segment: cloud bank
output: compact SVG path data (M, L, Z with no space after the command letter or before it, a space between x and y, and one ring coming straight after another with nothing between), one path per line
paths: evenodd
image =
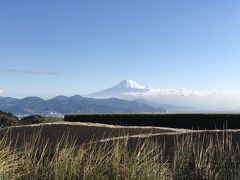
M147 91L143 92L136 92L122 93L122 95L136 96L140 96L155 97L166 95L164 96L175 96L192 97L200 97L217 96L231 96L235 97L238 96L240 97L240 91L224 92L203 91L199 91L189 90L184 88L179 90L175 89L153 89L149 88Z
M25 74L40 75L59 75L59 73L55 72L56 71L46 70L42 70L32 69L28 69L22 68L24 69L18 68L14 69L5 69L1 70L4 72L11 73L18 73Z
M0 91L0 95L4 93L4 92L1 88Z
M215 110L238 111L240 110L240 91L224 92L199 91L196 91L184 89L179 90L173 89L168 90L166 89L149 89L148 91L144 92L137 92L123 93L119 95L120 98L129 99L131 100L136 99L146 99L151 101L158 102L164 104L171 104L183 106L188 106L193 107L197 109Z

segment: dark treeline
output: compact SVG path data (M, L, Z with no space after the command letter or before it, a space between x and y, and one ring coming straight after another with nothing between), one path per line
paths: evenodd
M40 115L32 115L22 118L21 120L13 114L8 112L4 112L0 110L0 127L7 127L19 125L27 125L43 123L49 123L62 121L62 118L58 117L48 117Z
M216 129L222 129L226 128L233 129L240 129L240 114L206 114L202 113L182 114L169 114L164 114L81 114L65 115L64 120L71 122L85 122L98 123L114 125L133 126L149 126L164 127L179 128L194 129L198 129L202 130L207 129L211 130Z

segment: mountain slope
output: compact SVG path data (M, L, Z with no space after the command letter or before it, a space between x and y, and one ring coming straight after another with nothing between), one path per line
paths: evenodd
M38 113L42 113L44 108L44 100L38 97L25 97L27 98L20 99L16 99L13 101L3 103L0 98L0 109L4 111L10 112L16 114L29 114Z

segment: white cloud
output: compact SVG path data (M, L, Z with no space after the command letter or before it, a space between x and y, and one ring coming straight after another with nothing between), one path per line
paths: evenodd
M136 92L122 93L121 96L145 96L149 97L168 96L175 96L194 97L215 97L219 96L224 97L234 97L239 96L240 98L240 91L224 92L205 91L199 91L189 90L184 88L179 90L175 89L153 89L149 88L148 91L142 92Z
M2 70L3 72L14 73L30 74L37 75L58 75L60 74L54 71L48 70L31 69L24 69L18 68L16 69L4 69Z
M3 94L4 92L4 91L0 89L0 94Z
M236 110L240 110L240 91L224 92L201 91L197 91L185 89L184 88L180 90L172 89L149 89L148 91L144 92L139 92L123 93L119 95L120 98L129 99L145 99L165 104L171 104L189 106L197 108L219 109L230 110L228 109Z

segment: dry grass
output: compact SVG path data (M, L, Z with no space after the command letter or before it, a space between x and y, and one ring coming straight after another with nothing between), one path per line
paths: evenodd
M165 128L137 128L131 127L127 128L87 124L64 124L51 124L13 128L3 137L0 143L0 179L54 179L58 180L69 179L84 179L82 180L98 179L157 179L240 179L240 151L239 147L240 141L240 131L236 130L218 131L197 131L177 130ZM51 135L58 132L58 138L52 139ZM106 139L96 138L96 134L106 137ZM81 135L88 139L83 141L79 135ZM90 136L89 133L95 131L95 136ZM8 130L4 129L1 133L4 134ZM16 134L20 138L12 138ZM81 130L77 136L76 135L77 130ZM74 126L82 126L78 129ZM24 133L25 129L25 137L21 137ZM155 134L148 134L153 132L153 129ZM63 132L63 126L66 126ZM51 137L48 140L47 136Z

